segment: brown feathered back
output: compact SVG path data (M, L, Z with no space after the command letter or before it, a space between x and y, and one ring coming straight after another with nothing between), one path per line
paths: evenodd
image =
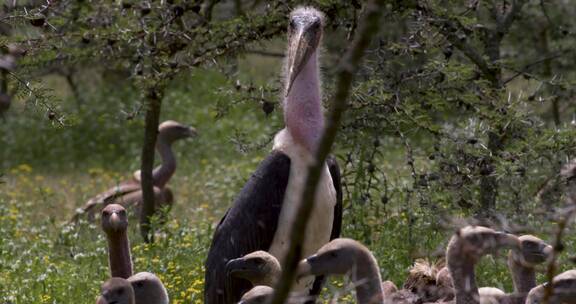
M402 288L410 291L415 294L423 300L423 302L430 302L439 300L441 297L436 281L437 273L445 266L445 261L441 259L432 264L428 259L417 259L409 271L408 276Z

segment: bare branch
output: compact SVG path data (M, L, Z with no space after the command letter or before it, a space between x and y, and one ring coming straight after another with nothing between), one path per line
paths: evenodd
M296 274L296 268L302 254L301 249L309 217L314 205L314 199L316 190L325 161L335 140L343 114L347 107L347 102L355 73L363 56L373 37L377 33L379 26L379 20L382 13L384 4L384 0L373 0L366 3L364 16L358 32L353 42L340 63L333 103L328 119L325 131L321 139L319 148L316 154L316 162L309 167L304 190L301 199L302 203L297 210L296 220L292 227L290 235L290 246L283 264L282 276L276 286L274 295L271 304L281 304L285 302Z
M244 52L248 54L253 54L265 56L280 58L284 58L286 56L282 53L269 51L253 49L249 49Z

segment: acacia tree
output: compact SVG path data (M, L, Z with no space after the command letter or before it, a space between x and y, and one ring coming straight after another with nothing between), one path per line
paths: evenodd
M53 105L47 92L31 86L24 79L36 75L41 71L51 70L63 66L83 66L105 62L107 66L129 71L141 92L143 104L146 110L141 169L143 196L143 205L140 222L141 232L145 240L150 240L150 218L155 213L152 178L155 145L164 90L168 82L179 74L223 56L233 56L244 49L247 43L268 39L284 32L287 14L295 4L289 1L275 1L258 7L258 13L247 15L239 14L235 19L214 21L212 15L217 1L152 1L148 2L124 1L114 3L98 1L62 1L56 2L48 0L7 7L2 22L11 26L28 27L34 34L8 36L5 44L15 43L25 49L26 55L20 62L19 74L11 74L15 86L25 86L25 90L33 94L34 102L43 107L50 119L66 126L66 116ZM348 5L333 0L314 4L325 11L335 14Z
M563 1L555 1L544 4L510 1L481 1L470 7L464 1L394 1L389 4L380 38L382 42L373 47L369 61L360 71L361 79L356 86L339 145L345 146L343 158L346 162L344 173L350 212L345 221L362 234L366 243L377 242L383 233L381 226L392 218L407 224L407 237L410 244L416 244L420 236L414 234L414 227L425 230L453 225L454 216L474 216L499 220L512 220L517 224L528 224L542 213L547 214L563 202L554 187L558 183L557 174L561 165L574 156L576 135L570 123L574 109L574 59L568 52L574 45L574 25L569 15L574 7L566 8ZM529 39L545 14L551 15L549 46L548 53L542 54L533 44L541 44L540 39ZM399 150L405 153L405 171L389 171L385 164L395 159L393 153ZM555 125L547 111L558 105L562 108L559 125ZM397 176L409 176L413 182L407 183ZM545 63L551 71L545 72Z
M349 229L359 229L368 244L378 227L386 219L390 208L397 208L411 225L430 210L447 217L456 214L487 216L503 210L513 217L537 206L539 189L548 189L561 164L575 153L574 128L568 125L574 112L575 64L570 52L575 46L574 6L567 0L541 1L508 0L494 1L465 1L461 0L411 1L387 0L376 43L369 47L365 64L360 65L349 105L349 115L344 119L337 145L337 153L343 161L347 208L352 211L346 219ZM67 125L66 113L60 111L49 91L32 81L43 73L64 67L76 70L98 63L116 71L126 71L141 92L146 124L142 154L142 181L145 197L141 228L144 237L149 235L148 220L154 212L151 177L158 120L165 88L175 76L224 57L234 58L245 52L255 52L250 44L279 36L285 31L288 12L302 1L234 1L232 11L225 6L231 1L115 1L33 1L4 8L1 25L21 29L4 34L2 45L16 44L26 54L19 61L17 70L7 74L7 86L18 95L30 97L56 125ZM358 23L363 1L306 1L327 14L328 28L324 60L336 62L350 43ZM265 102L256 104L254 91L239 84L236 101L255 104L255 110L274 111L275 91L265 92ZM405 152L404 169L391 173L386 165L398 150ZM334 65L326 65L324 86L330 92L336 71ZM557 195L552 192L543 199L547 206L557 205ZM235 139L243 147L262 147ZM221 108L232 107L238 103L218 104ZM255 51L262 55L279 55L264 51Z

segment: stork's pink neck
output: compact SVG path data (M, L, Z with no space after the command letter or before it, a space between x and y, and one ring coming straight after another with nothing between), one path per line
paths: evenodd
M160 188L163 188L175 172L176 168L176 160L173 152L171 148L171 143L165 139L160 136L157 141L156 148L160 155L161 161L161 165L154 169L153 173L153 177L154 185Z
M285 98L284 103L284 118L286 126L292 137L296 142L301 144L311 152L314 153L317 147L324 128L324 120L321 101L320 85L317 50L310 57L306 64L295 79L290 92Z

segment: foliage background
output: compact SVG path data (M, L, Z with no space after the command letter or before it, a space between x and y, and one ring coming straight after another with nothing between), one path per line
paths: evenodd
M131 176L140 164L146 90L159 84L163 93L162 120L171 119L194 125L202 135L194 140L175 144L179 168L171 184L178 198L168 224L158 227L156 243L144 244L136 231L137 218L131 218L131 239L135 269L156 272L167 285L173 303L202 303L203 263L213 228L256 165L270 149L272 137L283 126L280 96L285 19L291 8L301 4L312 4L327 13L322 70L325 105L329 105L337 63L346 48L361 13L362 1L197 1L105 2L84 0L59 2L25 1L4 4L0 21L4 54L12 54L9 46L16 45L26 54L18 55L17 67L2 74L13 103L0 120L0 234L0 301L8 303L93 303L101 282L108 278L105 241L98 225L85 222L73 228L62 224L90 197ZM375 251L384 278L401 284L415 257L438 258L456 227L480 221L513 232L531 232L552 243L560 208L564 205L558 172L575 154L575 22L576 4L569 0L539 1L437 1L389 1L378 41L374 43L357 78L349 108L334 151L343 169L345 192L344 236L360 240ZM503 257L485 257L477 273L481 285L512 289ZM490 52L502 18L521 3L521 8L504 34L495 59ZM352 299L346 281L336 280L327 287L326 298L341 294L341 302ZM569 225L560 269L569 269L574 246L574 228ZM471 60L470 49L482 60Z

